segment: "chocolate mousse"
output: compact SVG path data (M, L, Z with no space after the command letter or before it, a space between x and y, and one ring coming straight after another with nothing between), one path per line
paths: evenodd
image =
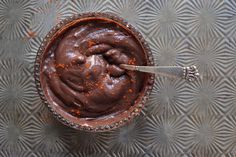
M101 118L118 114L127 110L135 104L135 100L142 96L144 91L144 86L146 85L148 74L129 71L120 68L119 64L147 65L147 56L142 46L135 36L124 26L110 19L93 17L94 18L85 18L67 28L63 29L57 34L56 38L52 40L47 49L44 53L40 64L40 80L42 89L46 97L50 104L60 107L72 116L80 118Z

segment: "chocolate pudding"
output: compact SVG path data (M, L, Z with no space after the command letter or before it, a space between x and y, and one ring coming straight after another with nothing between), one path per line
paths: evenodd
M107 117L108 116L114 116L122 112L126 111L135 104L135 100L142 96L144 91L148 76L148 74L129 71L120 68L119 64L147 65L147 56L142 46L132 33L124 26L110 19L104 18L95 18L85 18L74 24L61 30L51 41L43 55L40 65L40 78L41 86L47 99L51 105L58 106L71 115L78 118L94 119Z

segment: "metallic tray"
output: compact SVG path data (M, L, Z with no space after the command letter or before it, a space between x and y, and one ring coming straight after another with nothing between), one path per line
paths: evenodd
M7 157L143 157L236 157L236 152L236 32L236 1L232 0L59 0L0 0L0 157ZM76 13L89 12L89 11L110 12L117 14L125 19L139 30L148 42L154 54L156 65L176 65L185 66L195 64L199 69L202 78L192 84L180 79L170 79L163 77L157 77L154 89L147 104L141 115L128 125L113 131L101 133L90 133L73 130L56 121L41 100L37 92L33 76L33 72L35 57L43 38L53 26L63 19Z

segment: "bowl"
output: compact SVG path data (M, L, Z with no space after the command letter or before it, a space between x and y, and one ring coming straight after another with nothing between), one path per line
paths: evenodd
M79 25L83 25L83 22L97 20L95 21L101 22L105 21L125 30L140 47L143 53L143 56L139 56L145 60L145 65L154 65L152 53L147 43L139 31L130 24L123 19L114 14L108 13L90 12L88 13L78 14L61 21L54 27L51 29L44 39L38 51L35 61L34 72L35 82L40 96L43 101L47 106L52 113L59 121L68 126L75 129L87 131L92 132L102 132L111 130L122 126L129 123L132 119L140 114L146 103L150 93L153 87L154 81L154 76L150 74L142 74L144 78L140 92L133 103L126 109L116 113L109 113L109 114L96 117L81 117L73 113L67 108L74 108L71 107L60 105L53 100L57 98L51 97L51 91L47 89L52 86L53 83L46 85L45 81L44 70L46 62L48 62L46 58L55 53L59 43L62 40L66 33L75 28ZM63 91L58 92L64 95L65 96L69 93ZM56 71L52 67L49 71ZM54 72L49 74L55 74ZM79 111L79 109L75 111ZM81 106L80 104L77 105Z

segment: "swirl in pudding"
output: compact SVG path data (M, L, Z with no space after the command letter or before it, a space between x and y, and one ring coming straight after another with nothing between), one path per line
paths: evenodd
M52 103L62 107L69 113L74 116L82 118L97 118L119 113L129 109L135 102L143 88L146 75L138 72L125 71L118 66L122 64L146 65L146 59L144 51L135 37L124 27L115 22L109 21L105 19L97 19L95 18L82 21L74 27L67 30L61 35L59 36L54 44L44 56L42 63L41 73L40 77L42 85L46 94L54 102Z

